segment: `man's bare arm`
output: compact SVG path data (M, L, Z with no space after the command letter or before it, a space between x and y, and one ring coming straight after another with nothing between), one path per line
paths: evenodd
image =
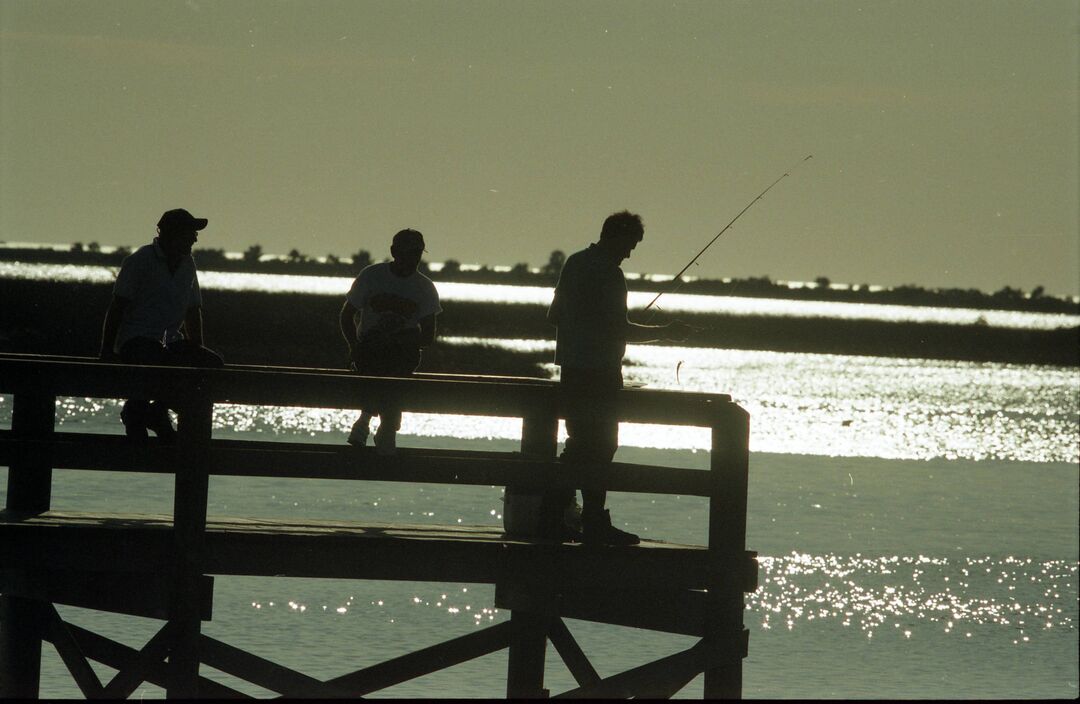
M204 333L201 306L190 306L185 313L184 326L186 338L192 342L201 346L204 344Z
M353 321L357 310L351 303L346 300L341 309L339 315L339 328L342 335L345 340L349 350L350 358L352 358L354 345L356 341L356 329Z
M650 325L635 323L627 319L626 324L626 342L643 343L656 342L664 340L669 341L683 341L690 335L693 330L690 326L679 321L674 321L661 325Z
M552 302L547 310L546 317L548 323L555 326L558 326L560 321L561 303L560 289L556 288L554 293Z
M424 348L434 343L436 336L436 315L432 314L419 320L419 345Z
M106 312L102 330L102 336L99 354L100 359L107 359L115 356L114 346L125 308L129 303L128 299L120 297L114 295Z

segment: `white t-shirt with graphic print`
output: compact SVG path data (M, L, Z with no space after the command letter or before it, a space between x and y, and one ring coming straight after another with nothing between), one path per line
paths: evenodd
M371 330L379 329L391 333L417 326L420 320L428 316L442 312L438 292L430 279L418 271L406 277L400 277L392 272L389 261L368 266L356 277L345 299L361 313L357 336L358 340Z

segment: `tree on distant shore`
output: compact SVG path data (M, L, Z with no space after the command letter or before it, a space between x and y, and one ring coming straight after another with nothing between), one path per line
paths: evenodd
M522 262L514 265L511 269L510 273L511 275L519 278L525 276L526 276L530 273L529 264Z
M200 268L207 268L216 269L221 268L224 263L227 259L225 250L221 248L198 248L193 252L196 262Z
M461 265L459 261L453 259L449 259L443 262L441 273L446 274L458 274L461 270Z
M250 264L255 264L259 262L263 253L262 247L258 244L253 244L244 251L243 256L243 261Z
M302 263L308 261L308 256L302 253L297 249L293 248L287 255L287 261L294 264L298 263Z
M74 242L71 247L71 252L76 253L81 253L85 250L82 242Z
M351 260L352 269L357 272L369 266L372 262L370 252L362 249L351 256Z
M548 262L543 266L541 270L544 275L553 278L559 276L563 267L566 258L565 253L561 250L553 250L550 255Z

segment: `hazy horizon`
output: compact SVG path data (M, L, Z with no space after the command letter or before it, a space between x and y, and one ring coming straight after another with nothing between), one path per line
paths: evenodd
M820 276L843 283L996 291L1005 286L1080 296L1080 157L1077 38L1080 5L1073 0L870 3L690 2L175 2L2 0L0 15L0 240L137 246L149 241L161 211L182 206L211 221L198 246L238 251L258 243L268 252L347 257L361 248L385 258L393 232L409 225L426 233L430 260L541 266L555 248L570 253L595 240L604 216L625 207L643 215L647 237L624 267L629 272L673 275L742 208L786 170L791 174L741 218L688 274L713 279L767 276L777 281L811 281Z
M91 242L66 243L50 242L11 242L0 240L0 248L46 248L69 252L76 243L86 248ZM870 291L906 286L912 286L930 291L942 288L923 286L917 282L908 282L892 287L872 282L838 281L826 276L831 286L865 287ZM470 271L485 268L498 272L509 273L519 261L513 264L463 261L455 260L463 270ZM623 268L629 282L644 277L657 282L671 281L674 273L637 271L627 267L625 262ZM788 285L795 288L816 285L818 277L805 280L782 279L764 275L777 285ZM264 251L260 254L262 261L276 260L287 261L289 252ZM704 280L737 280L754 277L703 277L686 273L681 279L687 281ZM1080 296L1043 291L1042 295L1080 303ZM422 260L432 267L432 271L439 272L447 260L431 259L426 257ZM301 255L307 256L307 261L327 263L327 256L300 251ZM102 252L108 253L126 245L112 245L95 242ZM228 258L238 259L243 256L243 250L227 250L223 251ZM369 251L373 262L391 261L388 253L383 258ZM525 262L533 270L541 270L545 262ZM347 264L351 254L340 257L341 262ZM197 245L194 250L203 249L222 249ZM976 289L985 294L994 294L994 290ZM1022 293L1030 294L1032 290L1019 289ZM304 273L289 276L306 276ZM297 263L303 267L303 260Z

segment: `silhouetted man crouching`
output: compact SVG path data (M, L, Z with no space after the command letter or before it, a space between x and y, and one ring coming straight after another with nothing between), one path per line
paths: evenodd
M404 229L394 235L391 248L392 261L368 265L354 280L339 315L339 328L348 346L352 368L361 375L402 377L411 375L419 365L422 347L433 344L436 333L436 315L442 311L438 293L432 281L417 269L425 249L424 236L416 230ZM396 454L396 435L401 423L401 412L391 399L384 399L372 408L366 406L352 428L347 443L362 448L368 440L370 421L374 414L380 415L380 424L375 437L376 453L387 455Z

